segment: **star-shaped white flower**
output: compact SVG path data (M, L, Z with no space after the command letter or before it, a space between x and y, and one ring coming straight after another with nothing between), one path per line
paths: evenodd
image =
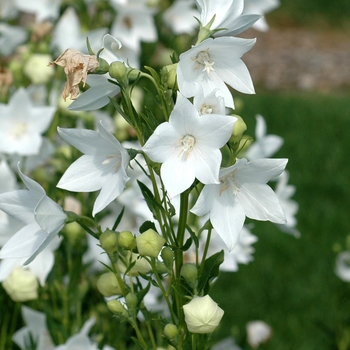
M246 217L257 220L265 221L268 220L275 223L284 224L286 221L283 211L276 195L273 190L265 183L281 174L287 163L287 159L266 159L254 160L249 162L245 159L237 159L236 163L232 167L220 169L220 184L206 185L203 189L195 205L191 210L195 215L202 216L208 213L211 222L214 228L231 251L236 245Z
M165 186L171 198L179 194L188 189L196 178L204 184L218 183L218 175L222 157L219 149L226 143L231 135L236 118L229 116L223 116L210 114L200 116L195 107L184 97L179 92L176 104L169 118L169 122L165 122L159 125L143 147L144 152L155 162L163 163L161 167L161 176Z
M83 129L68 129L58 128L58 132L63 139L72 145L84 154L68 168L58 183L57 187L71 191L80 192L91 192L101 190L94 204L93 211L93 216L102 210L118 196L119 196L124 189L126 183L129 179L126 172L130 159L127 151L122 146L116 138L111 134L100 124L98 131Z
M15 3L18 10L29 13L34 13L36 17L36 22L41 22L46 19L56 19L59 15L61 0L37 0L33 1L21 0L14 0Z
M255 93L252 81L249 72L247 68L241 59L242 55L251 49L255 43L255 39L246 39L230 37L223 37L214 39L210 38L205 40L198 45L194 46L189 50L181 54L177 69L177 77L179 89L182 94L187 97L193 97L197 91L197 84L201 85L205 95L210 94L213 90L218 89L217 95L224 97L226 107L234 108L233 98L228 88L225 84L226 83L233 88L241 92L251 94Z
M55 107L47 106L33 106L33 105L26 90L21 88L14 93L7 105L0 103L0 152L11 154L16 154L25 156L38 154L43 140L41 135L49 127L55 111Z
M25 226L9 239L0 252L0 259L19 258L27 258L24 264L29 264L40 252L44 250L57 235L64 225L66 215L60 206L59 206L47 196L43 188L36 182L23 174L20 170L18 165L19 175L26 186L29 190L17 190L0 194L0 209L17 219L23 222Z
M139 52L141 48L141 41L146 42L153 42L157 40L157 33L153 18L154 10L147 6L145 0L129 0L126 4L122 6L114 4L117 11L117 15L111 27L111 34L119 39L123 45L128 47L134 51Z
M250 14L254 12L247 14L242 14L244 6L244 0L217 0L213 1L209 0L196 0L200 15L199 19L203 26L207 25L212 19L215 14L215 19L210 29L226 28L214 34L214 36L230 36L239 34L254 24L257 20L261 18L261 14Z
M197 92L193 99L193 103L200 115L207 114L211 114L226 115L226 111L224 98L220 96L217 96L218 89L213 90L212 92L205 96L203 89L201 85L197 84Z
M265 120L261 115L257 115L256 118L257 122L255 132L255 139L254 143L250 146L245 155L246 158L250 160L264 158L268 158L274 155L280 148L283 144L284 141L283 138L277 135L266 135L266 124Z
M198 24L194 17L198 17L198 11L193 8L194 2L193 0L177 0L163 13L163 19L166 25L170 27L172 31L176 34L181 34L185 33L190 35L194 34Z

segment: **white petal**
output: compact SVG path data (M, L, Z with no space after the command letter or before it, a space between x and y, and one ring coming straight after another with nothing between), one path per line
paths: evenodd
M63 227L67 216L60 206L51 199L46 196L40 200L35 209L34 212L35 219L41 228L48 234L54 233L58 233Z
M41 229L39 225L35 222L27 225L20 230L13 236L9 240L0 251L0 259L15 258L26 258L34 254L40 245L47 237L47 233Z
M190 211L194 214L198 216L202 216L208 213L212 210L213 203L214 203L213 199L214 197L219 195L220 189L220 185L206 185L202 190L195 204Z
M84 155L70 165L62 177L56 187L71 191L78 192L92 192L101 189L105 180L105 178L109 173L113 173L115 171L113 169L114 163L112 162L106 165L102 164L106 157L100 156Z
M272 222L282 224L286 223L285 216L277 197L273 190L267 185L260 184L256 183L247 183L243 184L240 190L237 195L237 197L244 210L246 216L252 219L264 221L268 220Z
M241 205L237 200L235 196L228 190L221 192L221 195L215 197L212 209L210 213L210 220L214 228L220 236L225 243L229 250L232 251L239 239L239 235L243 227L245 219L245 213Z

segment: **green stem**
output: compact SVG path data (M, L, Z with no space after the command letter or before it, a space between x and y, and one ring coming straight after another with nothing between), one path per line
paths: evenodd
M190 190L186 190L185 192L181 193L180 198L180 205L179 220L177 236L177 246L175 250L175 262L176 284L178 287L178 291L175 291L175 297L177 313L178 318L179 322L179 329L186 329L183 312L184 299L183 295L184 293L184 289L181 280L180 272L183 264L183 253L182 249L184 242L185 232L187 220L189 203L189 196ZM184 339L185 331L180 340L180 345L181 347Z
M157 270L155 262L155 258L151 258L149 261L152 267L152 269L154 273L158 284L166 301L169 311L171 315L172 321L175 325L176 322L176 317L173 310L171 303L169 299L169 294L165 289L163 285L162 281Z
M206 257L208 252L209 247L211 238L212 228L209 228L208 231L206 242L203 254L199 271L199 276L201 276L204 266Z
M197 348L197 334L193 333L192 336L192 350L196 350Z
M134 319L129 319L130 324L131 324L135 331L137 336L137 338L142 345L145 350L148 349L148 346L143 337L138 326L136 318L132 318Z

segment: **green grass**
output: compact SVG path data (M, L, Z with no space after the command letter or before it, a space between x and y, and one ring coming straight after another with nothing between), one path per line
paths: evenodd
M350 164L349 160L350 138L350 94L340 93L329 96L295 93L258 93L254 96L242 96L243 106L241 114L249 126L250 135L254 133L254 115L259 112L266 118L269 134L279 134L286 141L276 157L289 157L290 183L296 185L298 191L294 197L300 205L298 217L301 238L297 239L281 232L271 223L257 223L253 232L259 236L259 241L255 245L256 250L254 262L247 266L242 266L238 273L225 273L220 277L213 290L212 296L226 311L218 336L221 338L234 333L244 349L251 349L244 342L246 321L261 319L270 324L274 330L272 341L258 349L290 350L337 349L335 342L350 314L350 289L348 285L337 278L334 273L335 253L333 248L335 243L345 244L346 235L350 233L349 224L350 196Z
M268 23L280 26L292 26L315 27L324 29L328 27L331 27L339 29L350 29L349 23L350 1L346 0L336 0L332 1L326 0L280 0L280 7L270 13L267 14Z

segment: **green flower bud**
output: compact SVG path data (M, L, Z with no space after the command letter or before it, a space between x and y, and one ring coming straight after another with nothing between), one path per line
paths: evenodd
M238 115L232 115L238 119L234 125L234 126L231 138L230 137L230 142L231 142L235 143L240 141L244 132L247 128L247 127L243 119Z
M107 230L101 234L99 240L100 238L100 243L102 248L106 251L108 255L113 255L116 251L117 253L118 245L118 233L114 231L110 230Z
M152 229L148 229L148 230L144 232L139 236L136 237L136 242L139 254L142 256L146 256L156 258L158 257L159 253L166 241L166 240L155 231Z
M101 294L107 297L109 297L115 295L121 295L122 291L118 282L117 278L113 272L107 272L100 276L100 277L97 282L97 287Z
M109 72L109 66L108 62L104 59L100 57L98 59L99 65L98 69L93 73L98 74L104 74L108 72Z
M196 265L192 263L186 263L182 265L180 272L180 274L186 281L191 288L196 288L198 283L197 276L198 278L198 271Z
M114 313L120 315L127 317L128 317L128 315L127 311L120 301L118 300L110 300L112 301L108 301L107 304L108 309Z
M135 309L137 307L138 299L136 294L132 293L128 293L125 298L126 303L129 309Z
M127 84L128 80L127 74L128 70L128 69L123 62L119 61L115 61L111 63L109 67L109 73L111 77L115 79L119 82L122 83Z
M177 326L176 326L173 324L169 323L164 327L164 331L163 331L165 336L166 336L175 346L177 342L176 339L177 338L179 333L178 330Z
M161 253L161 256L167 268L171 270L173 267L174 253L170 247L164 247L164 248Z
M238 149L241 151L239 152L244 152L250 147L253 142L253 139L249 136L243 136L240 141Z
M177 79L176 81L177 73L176 75L177 67L177 63L173 63L175 64L168 65L162 68L161 73L161 75L162 83L170 89L175 89L176 87Z
M118 242L119 246L127 250L128 250L132 251L136 246L136 241L134 235L129 231L123 231L119 233L118 238Z

